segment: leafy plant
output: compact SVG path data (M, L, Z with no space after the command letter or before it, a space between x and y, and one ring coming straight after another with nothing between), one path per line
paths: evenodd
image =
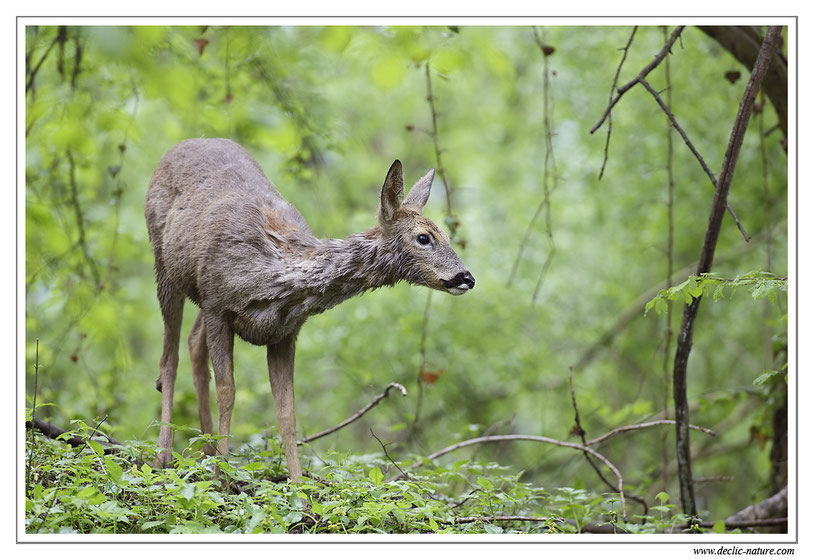
M706 295L711 297L716 302L727 294L730 298L741 288L748 290L751 297L756 300L767 298L772 304L777 301L779 292L787 292L788 279L784 277L780 277L770 272L753 271L731 279L718 277L715 273L706 273L699 276L691 275L683 282L667 289L663 289L645 305L645 314L653 308L659 315L667 311L667 301L674 301L680 298L687 304L692 303L693 299Z

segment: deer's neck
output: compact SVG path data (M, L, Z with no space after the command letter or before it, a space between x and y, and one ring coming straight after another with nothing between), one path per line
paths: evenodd
M234 315L233 328L241 337L255 344L269 344L296 333L309 316L320 313L363 291L394 284L400 280L415 282L421 279L411 277L405 270L411 270L407 257L392 238L385 238L377 226L366 232L352 235L346 239L310 239L294 248L289 245L271 265L246 278L247 291L252 294L245 299L245 305Z
M296 284L296 288L320 300L320 306L325 306L315 312L324 310L366 290L394 284L403 278L402 269L403 256L394 241L383 237L379 228L375 227L367 232L352 235L345 239L331 239L319 240L314 248L295 257L291 263L296 273L289 278Z

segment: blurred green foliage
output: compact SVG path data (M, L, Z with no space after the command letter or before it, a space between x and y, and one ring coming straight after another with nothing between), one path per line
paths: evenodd
M309 320L299 336L295 383L299 433L307 435L334 425L358 410L392 380L406 385L410 396L385 400L361 421L313 445L317 454L330 448L362 454L381 451L369 428L391 443L389 454L429 453L465 437L491 433L528 433L575 441L568 372L630 305L655 286L666 287L667 192L665 116L644 89L634 87L614 109L609 158L603 179L599 181L606 129L588 134L608 103L608 93L629 27L544 27L539 36L557 50L549 57L553 137L559 184L550 197L551 230L557 247L535 305L530 301L548 252L544 221L535 222L511 287L507 279L529 221L543 197L544 142L542 57L530 27L160 27L30 27L26 28L27 89L26 98L26 390L32 398L36 338L39 342L38 402L53 402L44 415L55 424L105 417L117 439L155 439L161 400L155 388L163 325L154 292L152 256L143 217L143 196L158 158L177 142L188 137L229 137L246 146L286 198L298 207L318 236L343 237L374 224L380 184L392 159L402 159L408 183L436 164L424 70L429 63L441 147L459 226L460 253L477 280L477 289L463 298L433 295L426 332L426 370L444 372L433 384L417 385L426 289L402 286L363 295ZM697 485L701 508L724 516L766 496L769 450L750 437L750 425L765 414L767 400L751 383L761 372L779 369L772 354L772 337L785 336L786 293L781 291L772 302L740 298L701 305L689 371L691 422L719 431L715 441L693 434L695 477L725 480ZM664 413L665 316L644 314L640 313L573 376L582 423L591 438L620 425L653 419ZM786 277L787 161L776 132L765 136L766 182L761 164L761 126L768 131L776 118L768 103L760 120L752 120L741 154L729 201L754 239L747 245L729 216L725 216L714 270L725 278L760 269ZM714 171L721 162L746 78L731 84L723 75L738 64L699 30L687 27L671 56L673 113ZM675 270L694 263L699 254L713 193L708 178L675 135ZM629 487L651 497L661 490L678 495L673 462L667 464L667 487L662 482L662 451L673 457L673 430L668 428L617 436L599 449L620 468ZM569 450L516 443L473 452L511 467L538 486L605 489L582 457ZM235 446L258 437L274 420L264 350L239 342L235 347L236 405L232 423ZM638 30L618 83L633 78L663 45L663 29L649 26ZM173 423L197 427L197 413L186 350L182 347ZM442 224L447 201L438 177L426 214ZM662 67L648 78L656 89L665 87ZM195 313L188 302L183 333L188 332ZM674 333L682 314L677 303L672 314ZM177 446L195 432L178 430Z

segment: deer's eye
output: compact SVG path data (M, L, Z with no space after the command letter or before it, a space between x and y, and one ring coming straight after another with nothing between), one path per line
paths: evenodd
M419 234L416 239L418 243L422 245L426 245L430 243L430 239L428 235L424 234Z

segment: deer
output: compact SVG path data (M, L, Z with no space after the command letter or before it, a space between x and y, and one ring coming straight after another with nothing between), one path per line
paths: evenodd
M435 171L431 168L404 197L402 164L397 160L390 166L381 189L376 224L368 230L342 239L317 239L298 210L284 198L245 149L230 139L186 139L173 146L161 159L152 176L145 198L145 217L154 254L157 295L165 329L156 388L161 394L161 418L155 463L158 468L169 466L172 450L172 404L179 358L179 341L185 300L190 299L199 309L187 341L202 433L213 434L210 394L210 360L214 376L219 436L216 447L207 444L204 454L228 456L231 419L235 401L233 347L235 334L250 344L267 347L268 374L290 481L301 481L303 474L297 447L294 389L295 344L299 331L309 316L321 313L355 295L403 281L460 296L474 288L475 280L453 248L449 236L421 212L428 200Z

